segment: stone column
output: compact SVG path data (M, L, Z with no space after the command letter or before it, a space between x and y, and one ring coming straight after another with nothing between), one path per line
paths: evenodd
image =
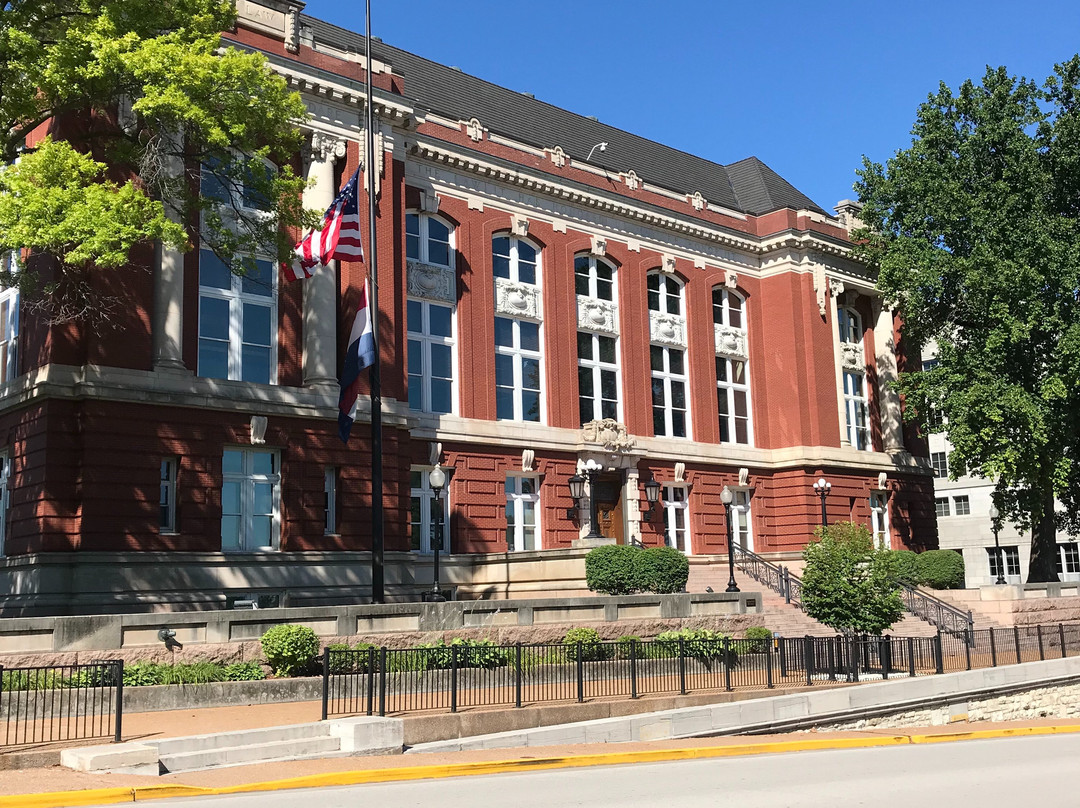
M303 382L305 386L336 384L337 319L336 315L337 285L336 274L332 267L316 267L312 277L303 281ZM334 181L334 162L345 155L346 141L318 132L313 132L309 157L307 178L314 183L304 191L303 200L305 208L323 212L332 204L337 192Z
M843 372L842 367L843 361L838 322L838 306L837 299L844 291L844 283L834 280L829 280L829 310L831 319L832 341L834 352L834 359L836 390L838 409L840 436L840 446L845 449L851 446L847 429L847 417L844 399Z
M155 251L155 260L153 270L154 294L154 305L152 323L153 370L186 370L183 359L182 347L183 331L184 257L182 253L158 242ZM164 170L169 177L180 177L183 173L183 161L177 157L171 157L166 160ZM169 216L174 221L179 221L176 213L166 208Z
M878 382L879 409L884 450L890 454L905 451L903 436L900 399L894 385L898 377L894 335L894 319L892 310L883 304L880 298L875 298L872 305L875 317L874 332L875 354Z

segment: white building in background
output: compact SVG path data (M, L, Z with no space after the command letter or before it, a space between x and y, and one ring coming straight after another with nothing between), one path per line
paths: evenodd
M935 505L940 549L955 549L964 555L966 586L972 588L997 583L998 563L990 514L995 483L992 479L965 475L950 480L949 453L953 450L943 431L929 435L929 451L934 474ZM1021 583L1027 580L1031 535L1030 530L1020 533L1015 525L1004 520L998 535L1006 583ZM1061 532L1058 537L1058 574L1062 581L1080 581L1080 549L1075 538ZM934 361L932 352L926 351L923 357L923 368L928 369Z

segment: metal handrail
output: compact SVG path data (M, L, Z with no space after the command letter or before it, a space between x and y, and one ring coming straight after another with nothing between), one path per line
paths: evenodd
M770 562L761 556L743 547L735 547L734 554L736 565L747 574L768 588L784 597L787 602L800 606L801 580L796 576L791 575L787 568Z

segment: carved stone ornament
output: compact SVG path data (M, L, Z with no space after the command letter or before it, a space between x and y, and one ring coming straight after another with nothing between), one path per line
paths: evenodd
M470 138L475 142L483 141L483 128L478 119L474 117L469 120L467 124L467 132Z
M527 449L529 448L523 450L521 460L521 470L524 472L532 472L534 469L535 453L533 449Z
M845 291L845 285L842 281L835 279L829 279L829 287L832 297L839 298Z
M428 300L451 304L456 304L456 291L454 273L450 268L425 263L410 259L407 263L407 291L408 295Z
M827 284L824 267L819 264L814 266L813 271L813 283L820 316L825 317L827 305L826 304L826 298Z
M685 321L683 317L659 312L650 311L650 340L653 342L682 348L686 348Z
M747 468L740 468L738 474L738 485L744 488L748 486L749 478L749 473Z
M558 167L564 167L566 162L566 157L565 152L559 145L550 150L550 158L553 164Z
M736 289L738 286L738 273L732 270L727 270L725 273L725 286L730 289Z
M679 460L674 467L674 482L681 483L685 482L685 463Z
M842 367L846 370L852 370L861 371L865 370L866 363L862 344L842 342L841 347Z
M743 359L748 357L746 335L745 331L720 324L714 324L714 331L715 353L719 355Z
M878 490L887 490L887 472L880 472L878 476Z
M334 162L346 155L346 140L318 131L313 131L311 138L311 159L318 162Z
M513 214L511 218L511 230L514 235L520 238L527 237L530 223L528 218L520 214Z
M700 211L704 209L707 203L701 192L695 192L691 198L691 202L695 210Z
M300 27L299 16L300 9L296 6L290 5L286 12L285 34L284 43L287 51L294 53L299 53L299 31Z
M670 275L674 274L676 269L676 260L674 255L668 254L663 254L660 270L664 273Z
M577 296L578 327L580 329L614 335L618 335L618 306L613 302L585 296Z
M606 237L598 236L592 236L590 250L591 254L598 257L602 257L606 255L607 243Z
M599 444L609 451L626 451L633 448L635 440L628 432L626 426L613 419L592 420L582 426L582 442Z
M440 465L442 456L442 442L432 442L429 446L429 465L433 466Z
M265 436L268 420L266 416L252 415L250 422L250 441L251 445L265 445Z
M440 197L433 191L427 190L420 194L420 208L423 213L434 214L438 212L440 205Z
M640 179L633 170L630 170L624 177L627 187L631 190L637 190L640 186Z
M496 278L496 309L499 314L536 320L540 320L540 303L539 290L533 285L515 282L500 278Z

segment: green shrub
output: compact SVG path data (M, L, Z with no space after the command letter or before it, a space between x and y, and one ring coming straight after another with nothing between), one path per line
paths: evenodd
M266 675L262 665L260 663L251 661L227 664L223 669L223 681L257 681L265 679Z
M746 629L744 633L744 640L739 644L738 648L744 653L764 653L768 651L772 645L773 639L773 634L771 630L762 626L751 626Z
M632 556L636 591L665 594L685 591L689 573L689 562L685 555L673 547L652 547L638 552Z
M629 545L605 545L591 550L585 557L586 581L590 590L611 595L627 595L639 591L636 557L643 552L640 548Z
M358 672L357 668L358 663L366 670L366 659L361 660L358 655L350 653L329 653L329 672L333 674L342 674ZM339 642L330 644L325 648L331 652L351 652L352 650L348 644Z
M678 656L680 649L680 638L683 653L688 657L695 658L707 664L715 660L719 660L733 667L737 664L738 652L730 637L718 631L707 629L686 629L668 631L657 634L656 643L667 651L666 656Z
M641 638L635 635L623 635L618 638L616 642L616 658L621 659L630 659L632 644L636 644L636 656L640 659L643 655L643 650Z
M304 674L312 670L319 651L319 640L315 632L310 627L294 625L277 625L269 629L261 638L261 648L276 676L292 676Z
M507 663L506 651L498 646L494 641L487 639L474 639L454 638L446 645L449 651L457 650L457 663L459 667L482 668L489 668L501 667ZM448 661L446 667L450 666Z
M888 557L890 561L893 576L895 580L915 587L919 583L918 554L910 550L898 550L890 551Z
M578 658L579 647L582 661L599 661L611 658L613 648L603 643L596 629L588 627L571 628L563 638L566 645L566 654L569 661L576 662Z
M917 567L919 584L935 589L960 589L965 587L965 569L962 555L954 550L929 550L917 555Z

